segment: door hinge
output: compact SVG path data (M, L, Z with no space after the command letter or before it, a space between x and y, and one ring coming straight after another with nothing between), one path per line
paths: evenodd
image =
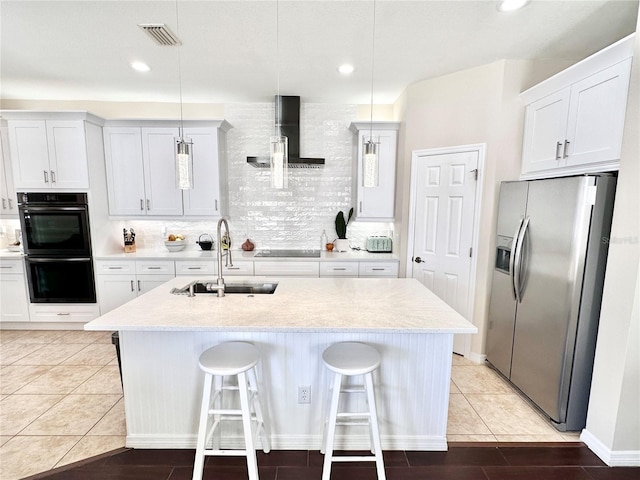
M478 178L479 171L478 169L477 169L470 170L472 171L470 172L474 174L474 178L477 182Z

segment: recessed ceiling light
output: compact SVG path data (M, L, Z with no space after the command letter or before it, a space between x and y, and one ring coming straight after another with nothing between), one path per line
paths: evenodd
M135 61L130 64L133 69L140 72L147 72L151 70L151 69L146 63L137 61Z
M338 66L338 70L341 74L346 75L350 75L352 72L353 74L354 69L353 65L348 64L344 64L339 67Z
M498 11L505 12L509 12L517 10L522 8L528 4L532 0L501 0L497 6Z

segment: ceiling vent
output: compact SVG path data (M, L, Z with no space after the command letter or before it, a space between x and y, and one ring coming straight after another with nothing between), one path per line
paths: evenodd
M174 33L164 24L139 24L138 26L144 31L153 39L155 43L161 46L175 46L183 44Z

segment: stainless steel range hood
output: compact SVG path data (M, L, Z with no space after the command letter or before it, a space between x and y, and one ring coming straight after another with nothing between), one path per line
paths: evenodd
M281 135L288 137L288 164L289 168L321 168L325 163L325 158L300 158L300 144L299 140L300 134L300 96L278 96L275 97L276 104L275 113L276 111L275 125L280 127ZM248 156L247 163L252 166L258 168L270 168L270 160L268 156Z

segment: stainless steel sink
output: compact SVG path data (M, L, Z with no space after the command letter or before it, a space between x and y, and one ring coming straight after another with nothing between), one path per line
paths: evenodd
M259 294L273 294L277 287L278 283L250 282L231 282L229 283L225 283L225 295L230 294L246 294L250 295ZM192 283L191 283L180 289L175 289L170 293L179 294L189 294L191 285L193 287L192 294L217 294L216 283L213 281L197 281Z

